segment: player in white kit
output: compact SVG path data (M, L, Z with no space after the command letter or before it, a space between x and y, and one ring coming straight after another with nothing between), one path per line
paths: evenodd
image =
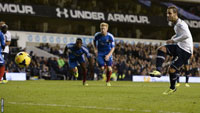
M2 21L0 23L0 28L4 36L5 45L6 45L4 50L2 50L2 56L4 57L5 63L5 68L7 65L7 63L9 51L9 46L11 42L11 34L8 30L8 25L4 24L6 23ZM5 72L3 77L4 81L3 79L2 83L7 83L8 81L6 79Z
M172 22L172 23L174 26L174 30L176 34L169 40L166 41L167 45L161 46L157 51L156 66L156 70L153 70L155 71L148 73L153 77L161 77L162 67L162 65L165 60L165 56L168 55L173 56L174 62L173 60L171 66L170 64L169 72L170 84L170 88L164 92L162 93L165 95L171 94L172 93L176 91L175 84L176 84L177 76L179 73L180 67L183 65L187 64L188 61L191 56L192 56L193 52L193 41L192 36L189 29L187 24L182 20L178 17L178 11L176 7L174 6L169 6L167 10L167 17L168 21Z

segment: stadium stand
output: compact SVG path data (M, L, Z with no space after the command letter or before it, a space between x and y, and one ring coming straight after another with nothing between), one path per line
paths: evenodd
M118 80L131 80L131 76L134 75L148 75L148 72L153 70L154 68L155 70L155 61L153 60L155 56L156 49L159 45L146 44L142 43L135 44L133 45L125 43L119 42L120 43L116 43L116 49L114 53L114 63L113 67L115 71L114 71L118 77ZM39 78L48 79L73 79L73 78L69 73L68 71L69 69L67 57L62 57L63 53L56 52L59 57L59 59L63 59L65 63L64 67L59 67L58 64L58 58L54 57L48 57L50 58L36 56L33 51L29 54L32 56L32 61L30 66L26 70L31 75L28 75L32 77L34 76L38 76ZM192 59L191 60L190 69L190 75L193 76L200 76L199 68L200 64L200 57L199 50L200 52L200 47L196 48L195 46L194 50L194 54ZM164 64L165 68L164 67L163 73L168 76L167 69L170 63L170 57L168 57ZM8 72L11 72L16 71L16 66L13 60L11 60L8 70ZM101 74L98 68L97 63L95 63L95 72L98 78L98 79L102 79L102 72ZM89 44L87 45L90 51L90 53L94 54L93 49L93 45ZM46 50L44 49L46 44L40 44L40 48L44 50L45 52ZM118 76L119 75L124 75L123 79ZM95 79L92 77L88 77L88 79ZM14 54L11 55L14 60ZM49 49L55 48L54 46ZM11 49L15 49L17 48L13 48ZM15 51L17 50L13 50L11 51Z
M54 0L52 1L48 0L34 1L30 1L16 0L18 1L10 0L5 1L1 0L1 6L2 7L0 15L2 20L6 20L12 30L30 31L39 32L63 33L68 34L92 35L99 30L99 25L100 21L94 21L96 20L89 21L86 19L72 19L58 18L52 14L45 13L49 10L47 9L52 10L57 7L71 9L82 10L89 11L102 12L106 14L111 13L127 14L134 15L144 15L149 17L147 18L152 19L151 24L146 24L122 22L109 22L110 26L109 31L115 35L113 36L123 37L127 37L131 38L135 37L137 38L152 39L168 39L173 33L171 29L165 25L166 23L166 19L162 19L165 17L165 11L167 7L163 5L159 2L153 1L151 2L151 6L147 6L136 0L127 0L125 1L121 0L117 1L111 0L107 1L103 0L103 1L92 0L91 2L87 2L84 0L80 1L74 0ZM14 3L23 5L31 5L35 14L39 14L36 16L20 14L20 13L14 15L10 10L6 10L5 3L9 7L9 3ZM194 4L186 6L182 6L180 2L174 2L174 4L196 15L196 13L191 12L193 6L195 9L199 5ZM190 27L194 37L194 41L198 42L200 38L199 39L200 33L199 35L198 29ZM197 23L193 23L199 28L200 27L199 22L194 21ZM33 9L39 9L38 11ZM15 18L14 20L11 18ZM158 21L163 20L160 22ZM187 8L192 8L190 9Z

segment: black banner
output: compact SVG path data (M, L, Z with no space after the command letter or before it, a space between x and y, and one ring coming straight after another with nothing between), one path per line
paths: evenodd
M16 14L25 15L37 16L46 17L53 17L67 19L87 20L100 21L114 22L123 23L141 24L145 25L162 26L169 26L168 22L167 22L166 18L158 16L154 16L136 15L125 14L113 13L108 13L92 11L77 10L73 9L62 8L56 7L58 8L46 6L25 5L21 4L3 3L0 3L0 13ZM186 20L186 23L192 28L200 28L200 21L190 20Z

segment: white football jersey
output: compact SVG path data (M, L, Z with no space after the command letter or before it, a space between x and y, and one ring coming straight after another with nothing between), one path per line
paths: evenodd
M11 41L11 34L8 30L5 35L4 33L4 41L6 42L7 41ZM1 52L8 53L9 53L9 47L10 46L6 45L4 50Z
M189 53L193 54L193 39L190 31L187 24L182 20L180 19L178 19L177 22L174 27L174 30L176 34L172 37L172 40L177 43L178 46L182 49Z

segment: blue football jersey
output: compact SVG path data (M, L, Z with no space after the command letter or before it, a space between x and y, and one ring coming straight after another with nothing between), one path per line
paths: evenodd
M3 33L1 31L0 34L0 44L1 42L0 49L0 66L3 65L4 65L5 61L4 63L4 59L1 53L2 49L2 46L5 46L4 37Z
M71 43L67 45L69 56L70 60L71 59L79 57L84 56L85 53L88 58L91 57L91 56L87 48L83 46L79 49L77 49L75 45L77 45L75 43Z
M2 47L3 46L5 46L4 37L3 33L1 31L0 33L0 42L1 44L0 49L0 53L1 55Z
M113 47L115 47L114 38L114 36L110 33L108 32L106 36L102 35L101 32L97 32L94 37L94 41L96 42L98 51L98 55L104 55L108 54Z

